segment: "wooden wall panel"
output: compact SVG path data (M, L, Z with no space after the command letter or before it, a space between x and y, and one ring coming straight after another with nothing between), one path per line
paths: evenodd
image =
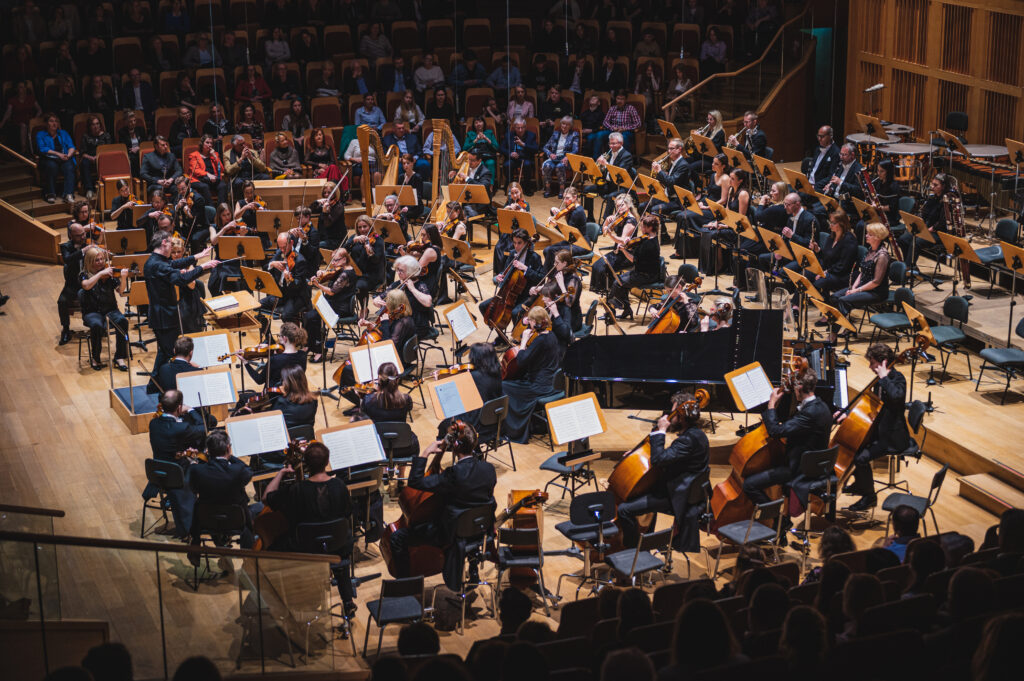
M1024 132L1024 2L1009 0L860 0L849 4L847 56L847 90L844 135L857 130L855 113L877 110L879 117L914 126L919 139L927 140L929 130L942 129L948 111L966 111L970 123L965 135L971 143L1002 144L1005 137L1020 139ZM880 81L887 87L873 98L859 93Z

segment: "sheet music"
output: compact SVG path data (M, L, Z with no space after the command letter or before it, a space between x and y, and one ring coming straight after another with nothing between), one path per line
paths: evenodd
M194 347L192 361L197 367L204 368L231 363L231 357L219 362L218 358L231 352L228 333L224 333L205 336L192 337Z
M592 399L576 401L550 408L547 413L555 439L559 445L602 433L603 429Z
M339 316L330 305L327 296L322 294L316 296L314 304L316 309L327 324L328 329L334 328L337 323Z
M363 425L320 434L320 439L329 450L329 458L331 469L335 471L385 461L386 457L377 431L372 422L368 421Z
M732 381L741 402L740 407L744 410L749 410L767 402L772 392L772 386L763 368L758 365L756 368L734 377Z
M372 366L371 370L374 377L378 375L380 365L390 362L399 367L399 361L393 343L379 344L371 345L369 353Z
M185 372L176 376L177 388L183 395L183 402L191 407L220 405L234 403L236 399L234 395L232 373L224 371L215 373L197 372Z
M233 295L226 295L211 299L206 301L207 305L214 311L218 311L229 308L239 306L239 302Z
M476 325L466 305L462 304L445 313L446 318L457 340L461 342L477 329Z
M464 405L456 383L453 381L451 382L436 384L434 388L436 394L445 418L456 416L464 413L467 411Z
M253 455L276 451L285 450L288 445L288 434L282 412L275 411L261 415L257 418L247 418L240 420L233 420L229 419L224 423L231 441L233 453L236 457Z
M350 350L349 357L352 363L353 373L357 380L365 381L370 380L371 374L370 355L369 350L365 347L357 347Z

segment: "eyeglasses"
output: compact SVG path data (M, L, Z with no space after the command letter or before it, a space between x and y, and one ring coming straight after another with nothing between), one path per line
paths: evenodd
M818 133L817 136L818 138L827 137L830 135L827 133Z

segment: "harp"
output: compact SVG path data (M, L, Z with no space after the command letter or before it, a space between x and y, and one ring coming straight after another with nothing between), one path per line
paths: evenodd
M455 141L448 121L443 119L433 119L433 149L432 184L434 192L434 201L427 222L443 222L446 214L445 206L452 198L449 193L448 185L452 183L449 177L451 172L466 174L468 167L468 154L464 151L454 155Z
M365 206L370 210L375 204L373 197L372 189L376 184L391 185L396 185L401 161L401 153L396 145L392 145L385 154L382 141L377 131L368 125L360 125L357 130L357 138L359 142L362 170L361 190ZM375 173L380 173L381 180L375 183L374 179ZM373 155L369 154L372 148Z

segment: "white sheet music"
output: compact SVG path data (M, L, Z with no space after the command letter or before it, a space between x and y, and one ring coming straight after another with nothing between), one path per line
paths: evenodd
M287 449L288 443L288 434L283 415L280 411L273 411L262 414L257 418L245 418L241 420L229 419L224 423L231 441L233 454L237 456L248 456Z
M329 330L334 327L337 323L339 316L330 305L327 297L320 292L315 298L314 304L316 309L327 324Z
M233 388L233 382L231 373L226 371L213 373L199 372L183 372L176 376L177 388L183 395L183 403L191 407L209 406L234 403L236 399Z
M363 382L371 380L371 376L370 353L364 345L363 347L355 347L350 350L349 357L352 363L353 373L357 381Z
M367 421L363 425L324 433L320 433L319 437L330 453L329 459L332 471L379 462L384 462L386 458L377 430L371 421Z
M553 407L548 412L549 422L557 444L563 444L602 433L603 429L593 399L585 399Z
M747 411L767 402L772 392L772 386L763 368L759 365L754 368L733 378L732 382L741 401L740 408Z
M233 295L226 295L207 300L206 303L212 310L216 311L239 306L239 302Z
M228 332L218 334L193 337L194 348L192 358L192 362L200 368L204 368L231 363L231 357L219 362L218 358L231 352Z
M370 361L372 365L372 372L375 377L378 373L381 365L389 362L399 366L399 361L393 344L374 345L370 347Z
M446 318L457 340L461 342L477 329L476 325L466 305L462 304L445 313Z

